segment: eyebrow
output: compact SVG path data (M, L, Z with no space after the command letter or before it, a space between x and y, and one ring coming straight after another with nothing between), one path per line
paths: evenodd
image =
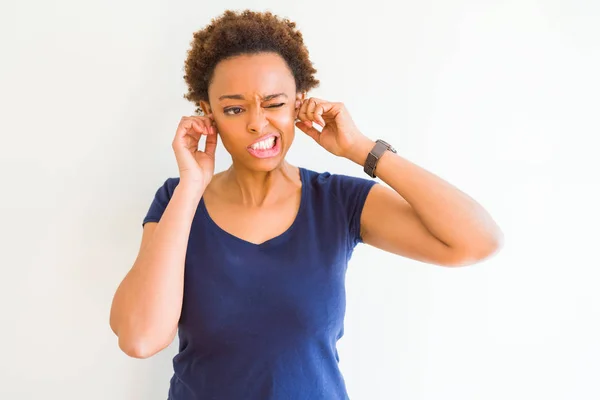
M244 96L240 94L234 94L232 95L224 95L219 97L219 101L221 101L225 99L245 100ZM277 93L275 94L271 94L263 97L263 101L266 101L282 96L287 98L287 95L284 93Z

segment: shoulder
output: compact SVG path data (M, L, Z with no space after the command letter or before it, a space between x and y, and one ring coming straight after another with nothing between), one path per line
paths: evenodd
M172 196L176 187L177 187L180 181L180 177L167 177L160 185L156 191L156 196L162 199L169 200Z
M180 177L168 177L163 181L155 192L155 196L143 221L143 225L147 222L158 222L171 199L175 189L179 183Z
M341 173L333 173L329 171L318 171L302 168L312 189L329 194L345 201L355 196L361 196L368 192L371 187L377 183L375 180Z
M365 186L363 185L369 186L377 183L374 179L339 173L335 173L328 171L316 171L301 167L301 168L309 179L309 182L314 185L327 186Z
M172 192L178 185L180 181L180 178L178 177L167 177L164 183L165 188L172 194Z

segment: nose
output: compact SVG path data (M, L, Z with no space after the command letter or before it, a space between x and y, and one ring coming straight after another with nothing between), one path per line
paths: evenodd
M265 116L264 110L260 107L253 107L253 109L248 113L249 117L247 128L249 132L254 133L262 133L264 129L268 124L268 122Z

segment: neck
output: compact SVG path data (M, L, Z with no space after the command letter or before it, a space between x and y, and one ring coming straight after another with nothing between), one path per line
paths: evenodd
M297 180L296 172L296 168L288 163L284 160L276 168L271 171L258 171L250 170L234 162L229 169L224 172L222 183L224 189L232 200L245 206L255 206L259 207L278 200L282 193L288 192L289 184L295 184Z

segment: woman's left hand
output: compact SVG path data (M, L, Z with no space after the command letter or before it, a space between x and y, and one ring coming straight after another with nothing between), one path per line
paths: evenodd
M343 103L335 102L330 102L315 98L308 98L301 103L297 118L296 127L311 137L326 150L337 156L349 158L355 148L368 139L357 128ZM313 122L321 126L322 132L313 127ZM300 102L298 99L297 106Z

